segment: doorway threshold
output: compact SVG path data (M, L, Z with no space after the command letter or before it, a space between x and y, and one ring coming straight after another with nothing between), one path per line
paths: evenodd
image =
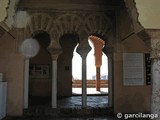
M96 91L96 88L87 88L87 95L93 96L97 96L102 95L103 96L104 95L108 95L108 88L101 88L100 91ZM82 88L72 88L72 93L73 97L75 95L82 95Z

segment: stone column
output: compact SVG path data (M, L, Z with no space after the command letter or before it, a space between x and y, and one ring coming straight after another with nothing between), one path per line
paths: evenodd
M96 90L99 91L100 91L100 87L101 89L100 85L100 81L101 77L100 69L99 65L98 68L96 65Z
M112 74L113 68L113 48L105 45L103 49L103 51L108 58L108 105L109 107L113 107L113 79L112 75L113 73Z
M86 108L87 106L87 91L86 78L87 78L86 71L86 57L82 57L82 108Z
M28 98L29 94L29 58L27 58L25 59L25 63L24 76L24 109L27 109L28 107L28 102L29 96Z
M77 49L77 53L79 53L82 58L82 108L86 108L87 106L87 94L86 87L87 89L86 80L86 66L87 68L86 63L86 59L87 55L91 49L91 48L88 43L88 39L86 40L81 41Z
M110 53L106 56L108 56L108 106L111 107L112 107L113 103L112 99L113 101L113 97L111 96L113 96L112 92L114 91L112 91L113 87L112 89L113 84L112 79L112 54Z
M29 59L37 55L38 52L40 48L39 44L36 39L30 38L26 39L25 39L20 46L20 50L21 54L25 56L25 60L24 73L24 108L28 108L28 98L29 94L28 96L29 90Z
M160 30L147 30L147 32L149 35L151 39L151 52L152 68L152 93L151 108L151 113L156 114L158 114L160 117ZM158 120L160 119L155 119Z
M58 55L52 55L52 96L51 94L52 98L51 96L52 100L51 99L52 103L51 101L52 104L52 108L57 108L57 61Z
M51 94L52 98L51 96L51 102L52 108L57 108L57 61L58 57L61 53L62 52L61 48L50 48L47 50L51 53L52 59L52 94L51 92L52 96Z

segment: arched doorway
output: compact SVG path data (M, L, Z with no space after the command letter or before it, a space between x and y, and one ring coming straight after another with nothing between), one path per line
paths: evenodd
M91 45L91 51L88 53L87 58L87 94L90 95L104 94L108 94L108 59L107 57L102 51L104 44L105 44L103 40L103 44L101 48L99 48L99 46L94 47L96 45L101 43L95 43L95 45L93 43L90 39L91 38L90 36L88 40L90 47ZM82 79L82 60L80 56L76 51L78 45L77 45L74 50L73 54L72 65L72 74L73 78L72 91L73 95L81 95L82 93L81 87ZM99 59L97 60L101 61L101 70L98 74L100 78L98 79L100 79L99 83L97 83L96 65L96 59ZM95 50L96 52L98 48L100 50L100 54L102 53L102 56L97 56L97 58L96 58L95 54ZM98 91L96 88L97 84L99 84L100 87ZM96 40L99 42L101 41ZM102 58L99 58L100 57Z
M34 38L38 41L40 45L40 49L37 55L34 57L30 59L29 70L29 106L46 106L50 107L51 105L51 87L52 77L51 73L52 69L51 67L52 65L52 61L51 56L47 49L48 45L49 47L50 40L50 36L45 32L41 32L39 33L34 35L33 38Z
M63 52L59 55L58 60L58 68L57 75L58 73L57 80L57 90L58 96L72 96L72 70L73 72L72 67L72 63L73 51L75 47L79 41L79 38L77 34L64 34L60 39L60 44L62 48L62 50Z
M91 47L92 48L87 57L87 89L88 87L87 92L87 94L108 94L108 59L106 55L102 52L102 48L103 48L105 43L103 42L102 46L100 48L99 44L101 43L100 41L93 43L95 42L90 39L92 38L89 38L89 44Z
M72 94L74 95L78 95L82 94L81 85L82 87L82 59L80 55L76 52L76 50L78 46L78 43L75 48L74 47L72 62Z

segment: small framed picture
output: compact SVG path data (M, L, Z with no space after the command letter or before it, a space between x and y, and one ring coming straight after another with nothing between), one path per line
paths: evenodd
M30 64L29 71L30 78L49 78L50 74L50 70L49 65L37 64Z

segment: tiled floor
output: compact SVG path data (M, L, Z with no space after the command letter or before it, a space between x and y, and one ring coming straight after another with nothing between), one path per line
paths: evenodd
M76 96L59 98L58 101L58 108L56 109L52 109L48 103L43 101L43 105L37 104L34 105L29 107L29 109L25 110L24 111L24 115L19 117L7 117L4 119L2 120L125 120L123 119L118 119L113 113L111 109L109 108L108 107L108 96L104 95L99 95L95 96L87 96L87 107L86 109L82 109L81 106L82 102L81 101L81 96ZM128 119L131 120L136 120L134 119ZM148 120L150 119L145 119ZM34 100L36 100L37 98ZM140 120L142 120L141 118ZM38 99L39 101L39 98Z
M81 108L82 104L82 97L80 96L71 96L73 97L69 97L59 98L58 101L58 108ZM108 107L108 96L87 96L87 108L104 108Z
M74 96L70 97L59 97L57 103L57 107L60 108L81 108L82 106L82 96ZM104 108L108 107L108 96L104 95L106 96L102 95L104 96L87 96L87 108ZM30 103L29 108L36 107L51 108L51 98L45 98L33 97L30 101Z
M46 104L40 105L41 104L36 104L32 106L29 107L26 114L23 115L25 116L17 117L7 118L3 120L113 120L112 117L106 115L104 114L108 112L106 110L108 107L108 96L87 96L87 109L82 109L82 97L80 96L73 96L71 97L64 97L58 98L58 109L56 110L51 109L49 104L44 102L42 102ZM36 98L36 99L40 100L37 98ZM53 111L53 116L52 114ZM59 115L54 115L57 114Z

